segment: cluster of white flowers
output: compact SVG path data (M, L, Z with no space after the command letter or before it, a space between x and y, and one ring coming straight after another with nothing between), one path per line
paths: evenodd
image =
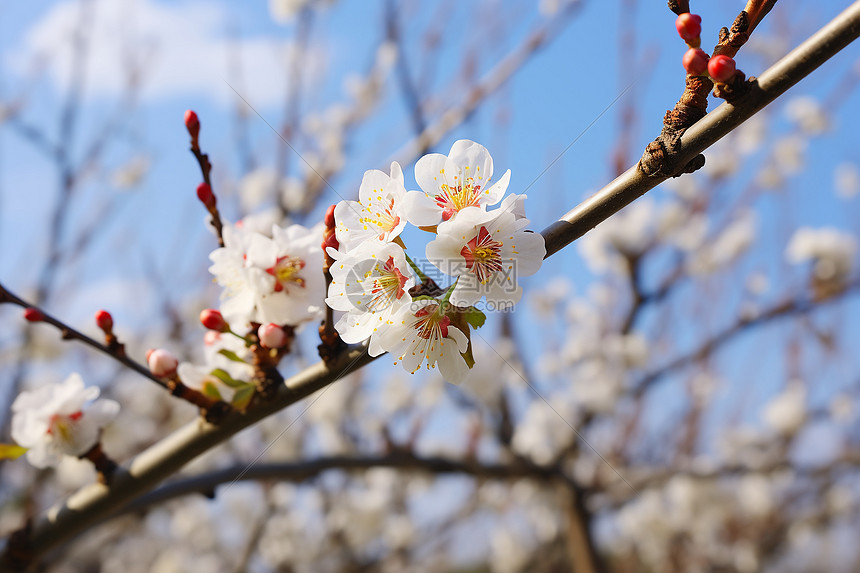
M272 227L272 238L256 232L246 231L237 225L224 227L225 246L214 251L210 257L214 264L209 269L223 288L221 310L224 317L234 328L249 327L251 323L263 324L268 323L295 326L320 317L322 308L320 297L323 287L321 238L322 225L309 229L299 225L292 225L284 229L276 225Z
M335 325L343 340L355 343L369 338L369 353L374 356L388 350L409 372L415 372L425 361L428 369L438 364L442 375L450 382L462 382L472 364L468 326L477 327L483 323L482 313L473 307L484 297L488 307L509 309L520 300L523 291L516 278L536 273L546 253L542 235L524 230L529 222L523 212L524 195L505 195L510 178L510 170L492 184L493 161L485 147L468 140L455 141L448 155L428 154L416 163L415 176L421 191L407 191L399 164L393 163L389 174L376 170L367 171L359 188L359 201L341 201L334 211L339 250L328 249L336 264L331 268L332 280L326 301L331 308L346 312ZM424 295L412 299L410 289L426 278L407 254L401 234L408 222L436 236L426 247L426 259L442 274L456 278L440 297ZM487 209L501 201L500 208Z
M649 489L619 511L615 518L618 534L610 551L634 548L645 562L658 569L670 559L668 551L673 545L673 541L682 538L686 541L676 558L690 559L694 556L708 562L736 571L749 572L762 570L757 545L749 540L757 534L764 536L769 530L767 523L776 508L774 497L783 484L769 476L752 473L746 475L731 486L712 479L699 479L685 475L678 475L668 480L661 489ZM741 521L749 531L748 536L735 538L726 534Z

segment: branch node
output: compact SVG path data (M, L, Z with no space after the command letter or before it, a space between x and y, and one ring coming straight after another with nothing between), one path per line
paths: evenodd
M92 462L98 474L98 482L104 485L110 485L112 477L118 466L113 460L106 455L102 447L101 442L97 442L92 448L78 458L82 459L87 459Z
M727 102L733 104L748 93L754 80L752 77L748 82L744 73L740 70L736 70L734 75L727 83L719 83L714 86L714 96L723 99Z

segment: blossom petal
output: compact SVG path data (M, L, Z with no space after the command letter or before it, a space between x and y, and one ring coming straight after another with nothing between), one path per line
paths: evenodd
M487 149L483 146L473 141L464 139L456 141L449 152L448 157L461 173L463 177L473 177L477 183L483 185L491 180L493 173L493 161Z
M436 204L433 199L422 191L408 191L405 196L403 210L408 221L416 226L431 226L436 225L440 222L442 215L442 211Z

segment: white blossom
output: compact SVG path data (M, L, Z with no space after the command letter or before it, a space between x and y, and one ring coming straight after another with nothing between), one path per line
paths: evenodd
M379 345L380 329L387 328L392 317L402 306L410 303L412 299L408 291L415 283L403 249L395 244L372 241L345 255L332 249L328 252L337 261L330 268L332 278L326 303L333 309L347 312L338 321L335 326L342 339L348 343L357 343L370 338L369 354L375 357L384 351Z
M96 400L100 392L96 386L86 387L79 374L72 374L63 383L41 386L37 390L22 392L11 405L13 413L11 435L17 444L28 449L27 458L34 466L41 468L57 464L63 455L81 456L98 443L101 429L117 415L120 406L117 402L104 399Z
M462 331L451 324L450 318L444 314L442 305L438 301L429 299L420 299L402 307L388 322L388 327L382 330L379 339L379 345L395 357L395 363L400 362L406 370L412 373L416 372L426 360L426 368L434 368L438 362L440 372L447 381L454 383L462 382L470 368L461 354L467 351L468 339Z
M493 161L487 149L478 143L468 140L458 140L453 145L448 155L428 154L419 159L415 167L416 180L422 191L410 191L408 195L409 204L407 212L408 221L417 226L431 226L450 219L466 207L484 207L498 203L503 197L510 181L510 169L505 173L498 182L491 184L493 172Z
M334 213L336 224L336 236L342 250L348 252L368 240L391 241L399 235L407 223L406 216L407 203L402 171L398 162L392 162L390 175L378 170L368 170L364 174L359 191L359 201L342 201L337 204Z
M245 211L252 211L266 201L277 197L280 191L281 185L280 177L274 169L268 168L261 168L250 172L243 177L239 183L239 199L242 206Z
M704 274L716 271L725 267L743 254L752 244L756 235L757 221L754 211L747 210L742 212L736 217L713 239L703 244L702 248L697 251L688 263L690 272L696 274Z
M427 259L444 273L459 277L450 299L452 304L459 306L472 306L485 296L488 302L505 308L517 303L522 295L522 287L517 284L518 277L532 275L539 269L546 253L543 237L539 234L526 232L524 228L528 223L527 219L518 219L513 213L499 209L487 212L478 207L466 207L454 218L439 225L437 237L426 246Z
M317 318L321 312L323 288L322 251L319 242L322 235L322 225L309 229L299 225L293 225L285 229L273 225L272 238L256 233L247 233L234 228L225 233L225 247L216 250L209 257L213 262L210 271L225 290L222 296L221 312L234 329L243 326L247 327L251 322L296 325Z
M795 232L786 249L786 257L789 262L797 264L807 262L813 262L813 272L816 278L822 281L844 280L852 272L857 244L856 240L851 234L832 228L825 228L815 229L807 227L802 227Z
M795 380L790 383L783 392L778 395L766 405L763 411L763 417L765 422L778 433L789 436L795 434L803 425L806 419L806 388L802 382Z
M847 199L854 197L860 192L860 170L855 163L844 162L836 166L834 173L834 182L836 193L840 198Z
M825 111L819 102L810 96L800 96L792 99L785 105L785 112L787 116L802 132L812 135L818 135L828 130L829 126L829 119Z

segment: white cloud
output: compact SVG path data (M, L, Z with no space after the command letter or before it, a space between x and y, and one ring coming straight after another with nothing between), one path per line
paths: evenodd
M221 105L235 100L235 95L223 80L231 81L230 67L241 61L241 84L233 86L253 105L263 107L279 103L285 93L287 60L290 49L289 40L263 35L239 37L234 33L236 16L225 5L212 2L175 2L167 4L153 0L96 0L90 4L90 47L86 73L86 96L112 98L122 93L130 56L145 61L141 97L149 100L181 95L210 97ZM87 4L74 0L65 0L55 4L23 34L19 47L5 56L5 67L19 75L27 73L35 62L45 62L48 79L61 91L67 86L72 71L71 44L81 22L81 6ZM312 79L322 68L319 54L313 51L307 64Z

